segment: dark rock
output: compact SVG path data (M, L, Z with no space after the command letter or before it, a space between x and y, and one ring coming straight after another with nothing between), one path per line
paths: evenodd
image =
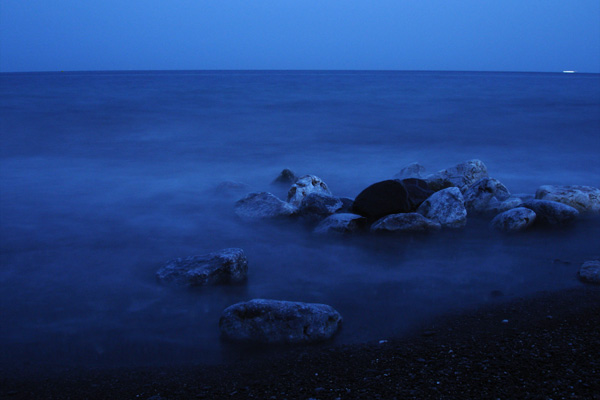
M386 180L372 185L363 190L356 198L352 208L352 212L374 221L386 215L399 213L410 212L412 208L412 204L409 198L409 195L404 185L399 180Z
M343 203L339 198L318 193L311 193L302 200L298 213L301 217L310 222L317 222L336 212L343 207Z
M359 215L348 213L338 213L330 216L321 221L314 231L316 233L350 233L355 232L363 228L366 224L366 218Z
M321 304L258 299L232 305L224 310L219 322L219 326L222 334L225 338L236 341L266 343L304 343L322 341L331 338L341 326L342 318L338 312L330 306Z
M295 206L299 207L304 197L312 193L318 193L320 194L331 195L331 192L325 182L315 175L305 175L297 180L292 186L288 192L287 201Z
M434 221L440 223L442 227L455 228L459 228L466 225L467 212L464 206L464 199L459 189L455 187L451 187L442 190L435 193L422 203L416 211L429 219Z
M564 204L552 201L535 199L525 201L521 206L533 210L536 214L536 221L544 224L553 225L562 225L567 224L575 220L579 213L575 208Z
M251 220L275 218L281 217L290 216L296 213L298 209L294 206L277 198L277 197L270 193L266 192L261 192L259 193L251 193L242 199L237 201L235 205L235 213L241 218L245 220Z
M236 283L245 282L247 275L248 263L243 250L238 248L229 248L218 252L184 258L178 258L170 261L162 268L156 274L158 280L167 283L172 283L190 286L200 286L218 284Z
M593 261L588 261L583 264L580 269L578 273L580 279L585 282L597 284L600 284L600 261L597 260Z
M428 219L418 213L404 213L400 214L394 214L386 216L377 221L371 226L370 230L374 232L427 232L436 231L441 229L441 225L434 221Z
M411 211L415 211L422 203L434 193L434 191L429 189L428 183L425 180L413 178L408 178L400 180L400 181L406 189L411 206Z
M345 197L341 197L340 200L341 200L343 205L340 209L335 212L339 213L351 213L354 201L355 200Z
M298 178L294 172L289 169L283 169L279 175L272 183L275 184L290 185L294 184L297 180Z
M492 228L506 232L512 232L521 231L532 225L536 218L536 213L530 209L522 207L516 207L518 208L511 209L499 214L491 221L490 225Z

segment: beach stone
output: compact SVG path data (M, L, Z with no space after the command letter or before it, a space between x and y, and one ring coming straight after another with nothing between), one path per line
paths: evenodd
M412 207L407 190L401 181L395 180L387 180L370 185L365 189L355 198L352 209L353 213L363 216L374 221L386 215L406 212L410 212Z
M405 188L408 194L408 198L410 203L410 210L414 211L428 198L435 192L430 190L428 185L426 181L421 179L413 178L399 180Z
M330 233L350 233L355 232L363 228L366 224L366 218L356 214L348 213L337 213L329 216L319 223L313 232L321 234Z
M290 216L296 213L298 209L294 206L281 200L272 194L267 192L261 192L257 193L251 193L239 200L235 204L235 213L241 218L245 220L251 220L266 219Z
M441 224L426 218L422 215L418 213L403 213L401 214L396 214L388 215L375 222L370 229L373 232L427 232L436 231L441 229Z
M482 178L469 187L464 194L465 206L468 212L478 213L482 213L487 210L491 200L495 198L500 201L504 201L510 197L510 193L506 187L499 180L492 178Z
M335 212L337 213L351 213L354 201L353 199L345 197L338 198L342 201L342 207Z
M286 168L282 170L280 174L277 177L272 183L275 184L281 184L290 185L294 184L297 180L298 178L295 173L291 170Z
M319 193L311 193L302 200L298 213L303 218L314 222L319 221L334 213L343 207L343 203L339 198Z
M491 221L490 226L495 229L505 232L512 232L521 231L532 225L536 218L536 214L533 210L522 207L518 207L506 211L499 214Z
M536 221L544 224L553 225L563 225L572 222L580 213L574 208L570 206L557 202L545 200L540 200L534 199L523 202L522 206L533 210L536 214Z
M464 199L462 194L458 188L454 187L450 187L439 191L435 193L422 203L416 211L429 219L439 223L442 227L453 228L460 228L466 225L467 212L464 205Z
M200 286L244 282L247 277L247 273L248 265L246 257L242 249L236 248L228 248L220 251L203 255L192 256L185 258L179 258L171 260L163 267L157 271L156 276L160 282L191 286Z
M486 210L486 213L496 215L503 212L516 208L522 205L523 201L520 197L511 197L508 199L501 202L494 197L490 201Z
M430 188L435 191L450 187L458 187L462 193L466 192L469 186L481 179L488 177L488 173L487 168L481 160L473 159L456 165L450 168L442 170L425 178Z
M331 338L341 327L342 317L335 309L328 305L321 304L259 299L235 304L224 310L219 322L219 327L223 336L228 339L242 342L273 343L306 343L322 341Z
M420 179L424 177L425 167L417 162L414 162L407 165L400 170L400 172L395 175L394 174L394 178L399 179L414 178L418 178Z
M305 175L297 180L290 189L288 193L287 201L292 204L298 207L300 206L303 198L312 193L316 193L328 195L332 195L327 185L318 177L314 175Z
M537 199L554 201L565 204L574 208L581 212L587 212L600 213L600 189L589 186L577 186L575 185L565 186L543 185L545 186L540 186L536 192L535 198Z
M588 261L584 262L580 269L578 273L580 279L585 282L597 284L600 284L600 261L597 260L593 261Z

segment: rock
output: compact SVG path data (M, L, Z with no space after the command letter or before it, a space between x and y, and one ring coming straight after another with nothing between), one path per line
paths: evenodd
M281 184L290 185L294 184L297 180L298 178L294 172L289 169L283 169L276 179L271 183L276 184Z
M290 216L296 213L298 209L294 206L277 198L277 197L270 193L266 192L261 192L259 193L251 193L235 203L235 213L241 218L245 220L251 220L275 218L281 217Z
M536 218L536 213L530 209L522 207L518 207L506 211L499 214L491 221L490 226L495 229L506 232L512 232L521 231L532 225Z
M248 265L246 257L242 249L236 248L228 248L218 252L184 258L178 258L170 261L162 268L156 274L157 279L162 282L191 286L198 286L244 282L247 277L247 273Z
M503 212L513 209L522 205L523 201L520 197L512 197L500 203L494 196L490 201L486 210L486 213L496 215Z
M535 198L545 200L554 201L565 204L574 208L581 212L587 212L600 213L600 189L589 186L577 186L573 185L569 186L565 186L543 185L536 192Z
M492 199L503 201L510 197L510 193L506 187L499 181L493 178L482 178L469 187L464 194L465 206L468 212L477 213L482 213L486 211Z
M597 260L593 261L588 261L583 264L580 269L578 273L580 279L585 282L597 284L600 284L600 261Z
M224 337L231 340L245 342L272 343L304 343L321 341L329 339L337 332L341 325L342 319L341 315L329 305L320 304L258 299L232 305L224 310L219 322L220 331Z
M400 180L407 192L410 203L410 210L414 211L428 198L435 192L430 190L427 182L421 179L413 178L408 178Z
M436 231L441 229L441 225L434 221L428 219L418 213L404 213L400 214L394 214L386 216L377 221L371 226L370 230L374 232L427 232Z
M304 197L312 193L316 193L328 195L332 195L326 184L319 177L312 175L305 175L297 180L290 189L288 193L287 201L295 206L299 207Z
M414 162L407 165L400 170L400 172L393 176L397 179L416 178L423 178L425 171L425 167L420 164L416 162Z
M338 210L343 207L343 203L339 198L318 193L312 193L304 197L299 208L298 214L305 219L312 222L316 222L321 220L334 213Z
M355 232L363 228L366 224L366 218L359 215L348 213L340 213L334 214L322 220L313 232L321 234L328 233L350 233Z
M214 189L217 194L224 196L239 196L240 194L249 192L252 188L250 186L244 183L233 181L225 181L218 184Z
M416 211L429 219L434 221L440 223L442 227L455 228L459 228L466 225L467 212L464 206L464 199L462 194L459 189L455 187L451 187L439 191L435 193L422 203Z
M572 222L580 213L573 207L553 201L532 199L523 202L522 206L533 210L536 214L536 221L542 223L552 225L563 225Z
M468 188L470 186L477 181L488 176L487 168L482 161L475 159L458 164L455 166L438 172L429 176L425 179L429 185L430 189L437 191L449 187L458 187L463 194Z
M337 213L351 213L352 208L354 201L355 200L345 197L339 198L342 202L342 207L335 212Z

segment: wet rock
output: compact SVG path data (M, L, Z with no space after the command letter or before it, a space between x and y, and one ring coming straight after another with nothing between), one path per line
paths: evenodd
M552 201L534 199L523 202L522 206L533 210L536 214L536 222L551 225L562 225L567 224L575 220L579 213L575 208L564 204Z
M421 179L413 178L401 179L400 181L405 188L408 194L408 198L410 203L410 210L414 211L428 198L435 192L430 190L427 182Z
M318 193L311 193L302 200L298 213L303 218L311 222L317 222L336 212L343 207L343 203L339 198Z
M393 176L397 179L416 178L423 178L425 173L425 167L420 164L416 162L414 162L407 165L400 170L400 172Z
M442 227L455 228L465 227L466 223L467 212L464 206L464 199L462 194L459 189L455 187L451 187L442 190L435 193L422 203L416 211L429 219L439 223Z
M156 277L160 282L177 284L191 286L198 286L244 282L247 277L247 273L248 265L246 257L242 249L236 248L229 248L220 251L203 255L198 255L185 258L178 258L170 261L156 273Z
M589 283L600 284L600 261L597 260L593 261L588 261L583 264L580 269L578 273L580 280L584 281Z
M290 189L288 193L287 201L292 204L298 207L300 206L303 198L312 193L316 193L328 195L332 195L326 184L319 177L312 175L305 175L297 180Z
M506 200L510 197L510 193L506 187L499 181L493 178L482 178L469 187L464 194L465 206L468 212L473 213L484 213L488 208L492 199L496 199L500 201Z
M498 214L518 207L522 205L523 201L520 197L511 197L510 198L501 202L494 198L491 199L485 212L489 214L497 215Z
M294 172L289 169L283 169L276 179L271 183L275 184L290 185L294 184L297 180L298 178Z
M322 234L327 233L351 233L362 229L366 224L366 218L362 217L362 216L350 213L338 213L330 216L321 221L314 231L316 233Z
M488 176L487 168L482 161L475 159L458 164L455 166L438 172L429 176L425 179L429 185L430 189L436 191L451 187L458 187L463 194L473 183Z
M401 214L394 214L386 216L377 221L371 226L370 230L374 232L427 232L436 231L441 229L441 224L426 218L422 215L418 213L403 213Z
M351 213L354 200L346 197L341 197L340 200L341 200L343 205L340 209L335 212L339 213Z
M573 185L569 186L565 186L543 185L536 192L535 198L538 199L553 201L568 205L576 209L580 212L587 212L600 213L600 189L589 186L577 186Z
M410 212L412 207L407 190L403 184L397 180L385 180L371 185L362 191L356 198L353 203L352 212L365 217L373 221L378 219L386 215L406 212Z
M506 232L512 232L521 231L532 225L536 218L536 213L530 209L522 207L518 207L506 211L499 214L491 221L490 226L495 229Z
M340 328L342 321L341 315L329 305L320 304L258 299L232 305L224 310L219 322L220 331L224 337L231 340L245 342L272 343L305 343L322 341L331 338Z
M235 213L241 218L245 220L249 220L266 219L290 216L296 213L298 209L294 206L277 198L277 197L270 193L266 192L262 192L258 193L251 193L242 199L237 201L235 205Z

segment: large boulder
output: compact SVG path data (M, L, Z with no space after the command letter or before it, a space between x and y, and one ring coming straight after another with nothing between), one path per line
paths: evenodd
M538 188L535 197L537 199L553 201L565 204L574 208L581 212L589 212L600 213L600 189L589 186L576 186L574 185L566 186L545 185Z
M567 224L575 220L579 213L576 209L570 206L557 202L545 200L540 200L534 199L523 202L522 207L528 208L532 210L536 213L536 221L548 225L562 225Z
M411 211L415 211L422 203L434 193L434 191L429 189L429 187L426 181L421 179L413 178L408 178L400 180L400 181L406 190L408 194L408 198L410 203Z
M219 322L220 331L224 337L231 340L245 342L272 343L304 343L322 341L331 338L340 328L342 321L341 315L329 305L320 304L258 299L249 301L232 305L224 310Z
M160 282L191 286L198 286L246 282L248 265L246 257L242 249L236 248L229 248L217 252L206 254L174 259L170 261L163 267L157 271L156 276Z
M251 220L266 219L290 216L296 213L298 208L293 205L281 200L272 194L267 192L262 192L258 193L251 193L239 200L235 204L235 213L241 218L245 220Z
M536 215L534 211L530 209L522 207L518 207L506 211L499 214L491 221L490 226L495 229L505 232L512 232L521 231L532 225L536 218Z
M353 213L363 216L374 221L386 215L399 213L410 212L412 207L407 190L403 184L397 180L387 180L370 185L365 189L355 198L352 209Z
M407 165L400 170L400 172L395 175L394 174L394 178L399 179L416 178L420 179L424 177L425 167L417 162L414 162Z
M274 184L291 185L295 183L296 182L298 178L295 173L291 170L286 168L282 170L280 174L277 177L272 183Z
M350 213L340 213L331 215L320 222L315 229L314 232L319 234L330 233L350 233L355 232L363 228L366 224L366 218L362 217L362 216Z
M422 215L418 213L404 213L400 214L394 214L386 216L377 221L371 225L370 230L374 232L428 232L440 230L441 226L439 223L426 218Z
M288 192L287 201L292 204L298 207L300 206L304 197L312 193L316 193L328 195L332 195L326 183L318 177L313 175L306 175L299 178L292 186Z
M506 187L499 180L492 178L482 178L469 187L464 194L465 206L468 212L477 213L482 213L486 211L492 199L496 199L500 201L506 200L510 197L510 193Z
M462 194L458 188L454 187L450 187L439 191L435 193L422 203L416 211L429 219L439 223L442 227L455 228L460 228L466 225L467 212L464 205L464 199Z
M429 176L425 179L428 183L430 188L435 191L450 187L458 187L463 194L473 183L488 176L487 168L482 161L475 159L458 164L455 166L438 172Z
M311 222L317 222L336 212L343 207L343 203L341 199L328 195L317 193L311 193L302 200L298 213L304 219Z
M597 260L593 261L588 261L583 264L580 269L578 273L579 278L583 281L589 283L600 284L600 261Z

